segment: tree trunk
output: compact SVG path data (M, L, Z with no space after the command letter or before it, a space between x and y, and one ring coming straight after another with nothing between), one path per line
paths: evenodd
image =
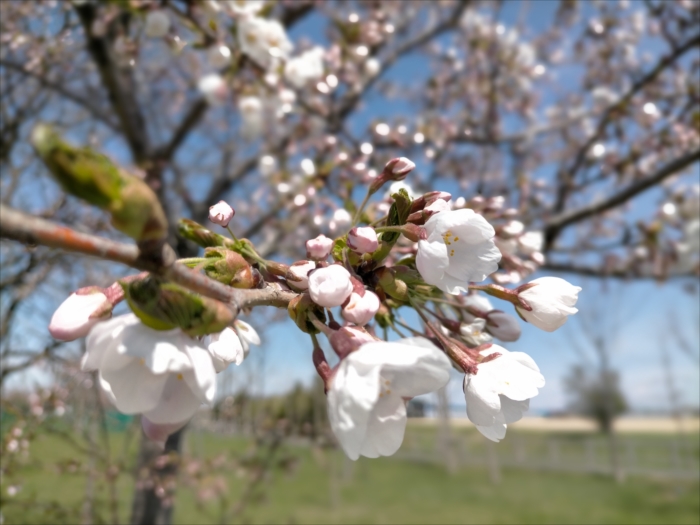
M132 504L131 525L170 525L172 521L174 494L178 465L180 461L180 450L184 428L169 436L163 450L143 434L141 442L136 475L137 480Z

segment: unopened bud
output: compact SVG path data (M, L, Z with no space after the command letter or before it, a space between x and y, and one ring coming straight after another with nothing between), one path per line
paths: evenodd
M385 166L381 174L370 184L369 193L372 194L376 193L386 182L393 181L403 181L411 171L415 168L415 164L410 160L404 157L391 159Z
M170 424L158 424L151 421L142 415L141 420L142 428L147 438L158 444L163 448L168 437L182 428L187 424L187 420L180 423Z
M312 261L298 261L290 265L287 276L287 284L296 291L303 291L308 289L309 285L308 274L316 268L316 263Z
M358 326L347 326L341 328L333 333L329 338L330 343L335 352L341 359L350 353L360 348L363 344L378 340L372 336L365 330Z
M209 212L209 220L214 223L223 227L227 227L230 221L236 213L229 204L222 200L215 205L210 207Z
M111 317L112 305L105 294L95 287L94 291L89 291L85 289L75 292L62 302L53 315L49 325L49 333L56 339L63 341L71 341L86 336L94 325Z
M126 299L132 310L145 325L156 330L166 330L178 327L191 336L199 336L221 331L234 321L233 313L228 306L221 302L213 299L197 295L175 284L164 282L150 276L142 280L132 282L124 285Z
M333 244L333 240L320 233L319 237L306 241L307 258L319 261L327 258L331 251Z
M396 274L395 269L384 267L377 270L375 274L382 289L386 294L395 299L400 301L404 301L408 299L408 288L405 282L396 278Z
M405 157L401 157L396 159L389 161L385 167L385 172L388 168L393 176L391 180L397 181L404 180L409 173L415 168L415 163Z
M374 252L378 247L379 244L376 232L372 227L368 226L366 227L355 227L350 230L347 236L347 246L352 250L359 254L370 253Z
M451 194L447 192L441 191L432 191L423 195L412 201L410 211L412 213L419 211L439 200L442 200L448 203L451 199Z
M248 289L254 288L256 284L250 264L239 254L230 250L223 248L206 248L204 254L205 258L212 260L204 265L204 270L207 276L217 281L235 288Z
M364 291L364 295L360 295L354 292L350 296L349 301L343 308L341 313L343 318L348 321L361 326L370 322L378 310L380 305L380 301L376 294L370 291Z
M512 342L518 340L521 334L521 329L519 321L515 317L500 311L495 310L488 313L486 318L487 322L487 329L493 336L502 341L507 342Z
M304 293L291 300L288 306L288 312L290 317L301 330L306 333L318 333L319 331L312 322L312 318L315 317L323 323L326 319L325 310L321 307L312 301L311 297L308 293Z

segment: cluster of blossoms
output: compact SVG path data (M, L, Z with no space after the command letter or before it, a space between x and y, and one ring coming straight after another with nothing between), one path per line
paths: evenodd
M520 419L545 381L532 357L493 344L493 340L514 341L521 335L518 318L492 307L485 294L510 302L521 319L545 331L557 330L574 312L579 288L557 277L541 277L512 290L497 284L478 284L496 273L503 262L502 242L512 241L536 254L541 240L531 241L511 214L498 213L501 225L495 228L485 219L496 207L479 199L453 206L449 193L436 191L412 198L404 187L392 186L386 215L370 222L364 210L370 198L388 183L400 183L416 167L409 159L392 159L370 185L366 197L353 216L348 213L344 233L334 239L321 235L306 242L306 259L287 264L263 259L249 240L236 238L229 226L236 212L224 201L210 207L210 221L230 231L230 239L187 219L180 220L179 234L205 247L204 256L180 260L185 265L229 287L252 290L274 290L290 294L287 309L292 320L313 342L312 362L326 386L330 426L349 458L386 456L395 453L404 438L407 400L445 387L453 367L463 372L468 417L485 436L497 442L504 437L508 424ZM54 337L65 340L88 336L82 369L97 371L102 389L121 412L141 415L145 434L159 442L187 423L202 404L212 404L216 394L216 374L232 363L240 365L259 338L253 327L239 320L223 303L198 295L146 272L122 280L107 288L90 287L77 290L56 310L49 328ZM413 309L424 322L420 331L404 322L398 311L402 306ZM331 368L317 335L324 334L339 361ZM125 299L133 313L110 318L114 307ZM400 333L399 326L411 332L411 336L388 342L387 328ZM344 324L338 322L332 311L337 308ZM384 340L376 334L383 328Z

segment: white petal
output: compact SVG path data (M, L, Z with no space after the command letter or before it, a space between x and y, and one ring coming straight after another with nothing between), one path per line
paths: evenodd
M478 431L487 438L492 441L498 442L505 437L506 433L507 425L502 423L497 423L490 426L475 425Z
M180 372L190 368L189 360L181 350L191 339L187 337L178 330L168 331L156 331L140 323L131 326L124 330L118 350L122 354L143 359L145 365L155 374L162 374L168 372Z
M144 416L148 418L151 422L158 424L170 424L183 422L191 418L201 405L201 401L193 392L188 384L194 380L186 381L184 377L194 375L192 371L181 374L168 374L166 382L159 400L157 404L153 409L144 412Z
M118 410L126 414L134 414L149 411L158 405L168 374L161 374L155 375L137 358L132 358L131 363L124 367L115 370L109 369L101 369L102 378L109 384L115 399L115 404Z
M208 350L214 360L220 364L224 369L229 363L241 361L242 363L244 356L244 351L241 340L235 331L231 328L227 328L218 334L212 334L208 346Z
M240 320L236 320L235 324L239 337L249 343L257 346L261 344L260 338L256 330L249 324Z
M370 413L377 401L379 394L379 366L366 366L359 362L355 367L346 358L340 364L332 381L328 394L328 413L331 427L341 446L350 459L357 460L365 438Z
M467 406L467 414L469 419L477 425L490 426L495 422L497 416L501 410L501 404L499 396L497 392L497 384L494 377L480 366L476 375L467 374L465 378L465 398Z
M210 355L205 349L196 345L194 342L184 347L184 351L188 358L191 364L191 370L183 371L184 380L195 395L201 402L212 403L214 399L216 390L216 371Z
M391 394L380 397L375 406L369 418L366 435L360 451L361 455L371 458L393 455L401 446L404 436L407 419L406 414L405 402L400 396Z
M119 345L119 337L126 328L141 322L134 314L128 314L126 315L118 316L98 324L93 327L87 337L86 342L86 351L81 360L81 368L86 371L99 369L100 365L105 354L109 351L115 351Z
M501 404L501 412L504 423L513 423L522 419L523 415L529 408L530 401L527 399L523 401L514 401L505 396L500 396Z
M421 240L418 244L418 249L416 257L416 266L423 279L429 284L437 285L442 278L449 263L447 249L444 243L440 242L430 242Z
M381 367L381 374L385 381L389 381L390 385L382 385L398 395L404 397L411 397L435 391L445 385L449 380L451 366L448 359L443 352L431 344L424 346L413 346L413 337L411 343L405 344L401 342L378 342L366 343L358 350L350 354L346 359L355 366L368 366Z

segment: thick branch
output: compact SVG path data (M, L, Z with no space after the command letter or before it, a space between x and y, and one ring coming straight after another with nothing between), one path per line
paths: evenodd
M583 207L556 215L548 220L544 228L546 238L555 239L558 233L564 228L569 225L611 209L624 203L638 194L654 186L668 177L682 170L700 159L700 149L697 149L667 164L654 173L630 185L626 188L601 201L592 203Z
M0 237L16 240L29 245L37 244L92 256L102 259L121 263L136 269L144 270L163 277L193 291L229 304L236 315L243 308L266 305L280 307L285 307L297 294L269 286L263 289L234 289L210 279L206 276L177 263L175 254L170 246L164 245L159 257L144 257L136 246L118 242L92 235L77 232L67 227L23 213L4 205L0 205Z

